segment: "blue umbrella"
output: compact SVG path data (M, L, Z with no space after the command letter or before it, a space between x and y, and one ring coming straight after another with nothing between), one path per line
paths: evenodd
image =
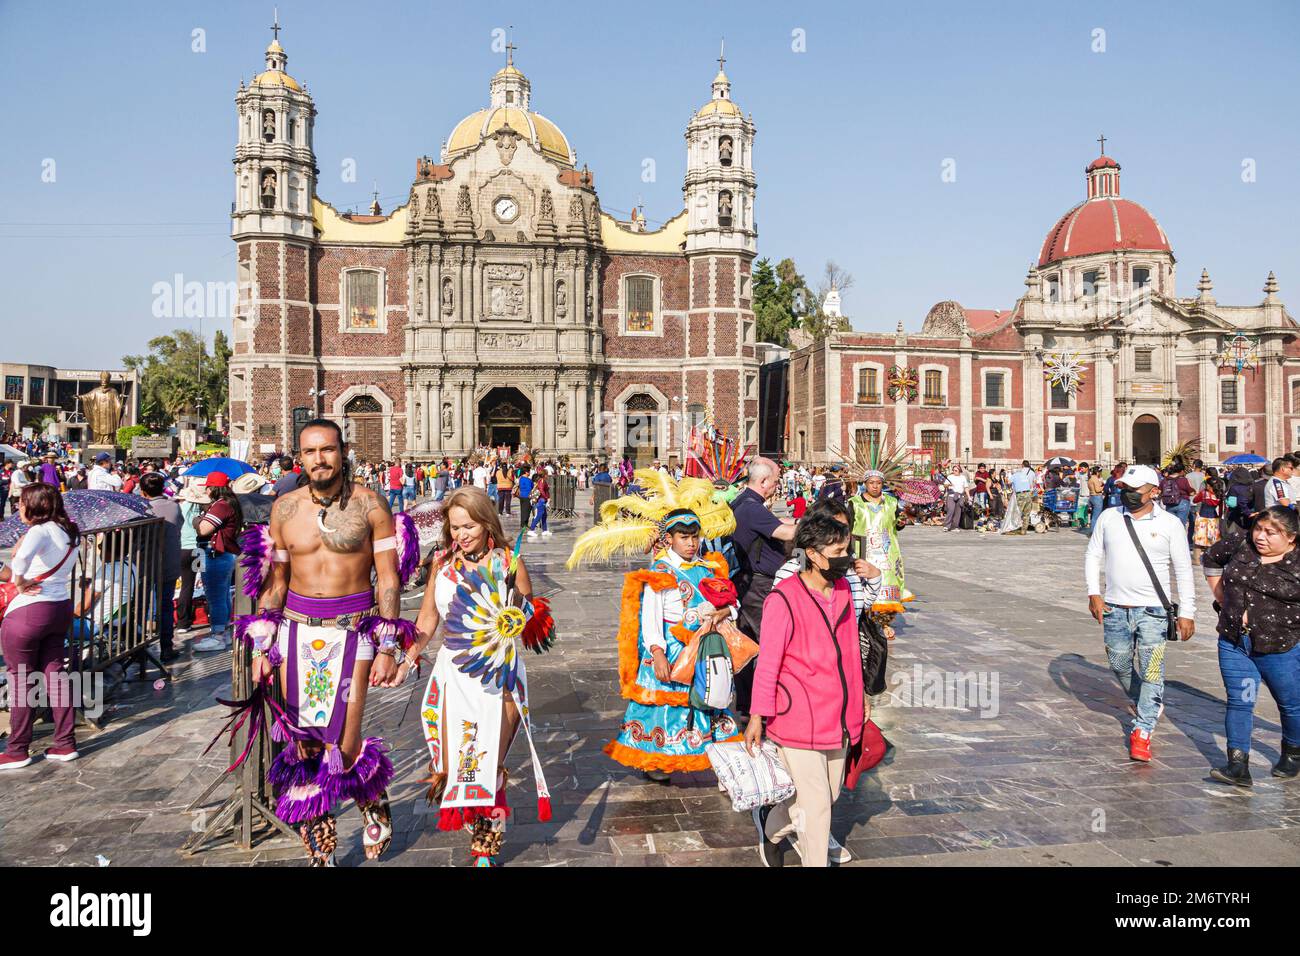
M152 515L152 509L144 498L135 495L113 492L90 490L73 490L63 494L64 506L71 520L78 525L79 531L86 533ZM16 514L0 524L0 548L12 547L29 528Z
M1234 455L1226 460L1222 463L1230 465L1252 465L1267 464L1270 459L1251 453Z
M201 461L189 467L184 473L182 477L188 478L195 477L205 477L215 471L224 473L232 480L244 474L253 473L257 470L245 462L226 457L212 457Z

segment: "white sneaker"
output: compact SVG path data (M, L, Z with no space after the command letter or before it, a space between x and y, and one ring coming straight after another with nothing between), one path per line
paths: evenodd
M538 536L536 532L529 530L526 535L531 539L537 538Z
M214 633L194 643L192 648L197 652L212 652L225 650L229 649L230 645L228 641L223 635Z
M542 536L545 537L549 537L553 534L550 530L545 530L547 531L542 532Z
M853 857L850 851L839 843L831 834L828 839L828 861L843 864L853 861ZM802 861L802 854L797 836L792 836L789 841Z

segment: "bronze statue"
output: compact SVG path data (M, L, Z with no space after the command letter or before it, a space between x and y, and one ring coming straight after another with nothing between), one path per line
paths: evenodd
M109 385L109 373L105 371L100 373L100 387L78 396L83 414L91 429L94 445L116 445L116 433L121 421L124 410L124 405L117 390Z

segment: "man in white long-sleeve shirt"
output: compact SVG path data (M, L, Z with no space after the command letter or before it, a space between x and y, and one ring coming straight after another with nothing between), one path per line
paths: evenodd
M1129 532L1131 525L1168 601L1174 600L1170 590L1171 569L1177 584L1178 612L1177 631L1184 642L1194 634L1195 588L1185 528L1175 516L1157 506L1159 475L1149 466L1131 465L1120 479L1122 507L1105 510L1095 523L1084 561L1091 615L1102 625L1109 664L1130 699L1135 718L1128 745L1131 759L1150 761L1150 738L1163 707L1164 673L1163 661L1167 637L1166 610ZM1104 567L1106 585L1102 598L1101 576Z

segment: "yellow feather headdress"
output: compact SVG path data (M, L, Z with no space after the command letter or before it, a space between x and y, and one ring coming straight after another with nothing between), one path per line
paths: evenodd
M640 491L604 503L601 508L601 523L585 532L578 539L565 566L570 569L588 561L607 561L613 557L648 553L662 533L661 522L670 511L683 508L691 509L701 520L701 537L708 539L730 534L735 530L734 516L728 503L713 500L715 488L710 481L700 478L683 478L680 482L654 469L639 469L633 474Z

